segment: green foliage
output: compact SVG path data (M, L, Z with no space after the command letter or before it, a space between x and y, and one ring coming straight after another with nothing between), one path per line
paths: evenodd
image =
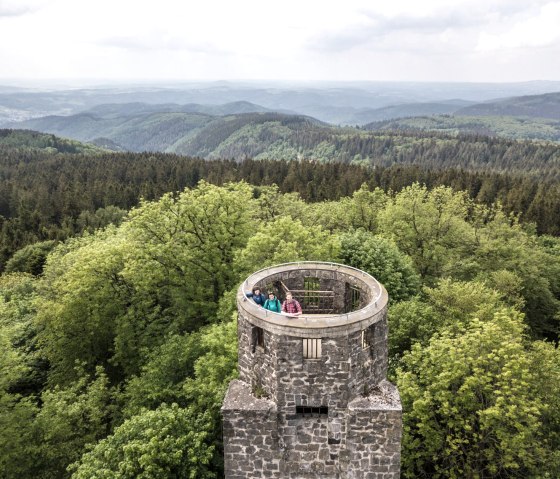
M479 134L519 140L526 139L556 141L560 141L560 121L556 119L518 117L502 115L480 116L475 112L463 117L459 111L458 114L452 116L446 115L421 116L380 121L368 124L364 128L375 131L396 130L419 131L428 131L442 133L450 135L467 134Z
M46 390L41 397L42 406L33 423L33 430L36 442L35 452L37 465L41 471L36 473L36 478L68 477L65 471L69 464L79 459L86 444L94 444L109 432L112 414L114 408L111 404L112 394L108 384L108 380L102 369L98 368L96 372L96 377L90 382L89 378L80 374L80 379L67 388L56 387L51 390Z
M539 233L560 234L560 190L557 173L541 174L534 177L525 173L513 175L469 172L465 169L468 165L458 164L453 170L444 162L439 170L415 161L438 141L422 139L417 149L412 150L410 158L399 159L404 155L403 150L397 150L397 158L391 158L372 168L345 164L304 161L290 162L283 160L208 161L159 153L132 153L91 155L47 154L39 150L25 151L10 148L0 155L0 182L0 271L15 251L35 242L50 240L61 240L109 223L118 224L120 214L112 208L129 209L138 204L140 196L152 201L167 192L195 187L201 178L218 185L243 179L255 185L278 184L278 191L298 193L306 201L324 202L308 209L317 211L312 214L300 215L303 203L293 196L284 195L279 198L280 203L291 209L282 213L298 217L306 224L319 224L330 230L352 227L376 228L375 211L384 205L367 197L370 193L383 201L383 194L374 188L397 192L415 182L426 183L430 188L442 184L458 190L467 190L472 197L487 205L499 200L505 211L520 214L524 222L536 222ZM482 150L487 157L501 156L504 163L501 169L509 169L509 163L522 164L529 155L535 163L551 166L555 164L555 150L516 143L512 145L480 144L477 139L472 151L456 151L457 144L429 156L446 159L477 158ZM392 136L382 137L371 154L377 158L396 141ZM356 190L356 194L345 204L333 201L353 195ZM365 182L370 190L366 195L358 191ZM358 149L364 140L355 138L352 143ZM330 211L337 209L339 214L331 216ZM471 144L465 139L460 147ZM263 218L269 214L263 210Z
M201 318L209 318L216 314L216 304L226 290L230 289L237 280L232 268L235 252L244 246L250 236L254 203L251 187L244 183L230 184L220 188L202 181L196 189L186 190L176 198L169 194L165 195L157 202L145 203L132 211L126 228L131 234L131 246L134 251L123 274L127 278L134 279L135 285L145 296L156 290L166 298L158 298L158 303L177 318L184 317L185 323L181 329L192 330L195 325L200 325Z
M305 226L297 219L287 216L283 216L267 223L260 223L256 231L249 240L246 247L240 251L235 260L235 269L239 274L240 278L245 277L251 272L270 265L293 261L318 260L333 261L338 257L340 245L337 239L318 227L310 228Z
M339 260L368 271L386 285L391 298L389 346L391 375L398 378L404 403L405 445L403 460L409 477L556 477L560 468L559 365L558 348L533 338L557 339L560 304L560 242L553 236L536 236L535 230L497 206L486 207L447 187L413 185L389 196L375 186L398 191L419 177L435 179L418 169L366 171L362 169L300 162L191 163L187 169L176 156L131 157L142 169L119 170L119 158L107 156L108 163L90 163L94 171L105 168L128 179L164 164L169 177L196 184L201 176L212 175L221 182L240 177L254 178L256 186L241 183L216 186L203 181L198 187L150 201L144 200L124 218L120 208L78 205L62 214L64 234L86 231L82 236L59 243L49 254L41 276L11 272L0 278L0 478L25 477L220 477L223 471L220 406L229 381L237 375L235 296L239 283L251 272L273 263L304 260ZM2 240L13 246L21 239L19 231L44 231L41 215L23 198L9 197L10 208L19 201L20 217L0 221ZM113 196L109 204L133 206L138 190L156 195L154 183L142 181L125 193L116 181L106 190L86 190L72 198ZM496 198L494 176L483 179L448 173L456 181L474 185L488 198ZM15 254L13 263L28 265L42 244ZM71 205L63 197L54 197L59 204ZM281 186L267 186L278 177ZM534 188L520 179L520 188ZM514 184L502 179L506 190ZM0 208L7 208L0 194Z
M429 282L447 273L461 260L465 260L475 240L474 233L467 223L467 217L471 205L466 193L454 193L451 188L439 187L429 190L424 186L414 184L396 195L379 214L380 229L383 234L394 240L398 247L412 258L422 278Z
M340 237L341 243L340 257L342 262L367 272L380 281L386 288L392 301L396 302L410 298L419 292L420 284L420 279L413 266L410 258L400 252L396 245L389 240L363 231L357 231L352 233L346 233Z
M44 291L39 299L37 322L40 328L39 338L41 345L51 364L50 381L55 384L65 384L76 379L75 363L83 364L88 372L93 372L96 365L102 365L113 379L118 373L110 361L115 352L115 338L121 321L125 321L135 310L131 308L130 285L125 282L120 273L123 269L126 255L130 249L127 237L113 227L93 235L72 240L56 248L47 260L42 285Z
M92 154L104 152L103 150L92 145L85 144L64 138L60 138L54 135L28 130L20 130L0 129L0 149L12 149L16 148L22 150L40 150L49 154L59 153L83 153Z
M230 381L237 378L237 320L216 324L208 328L201 338L202 348L206 351L204 355L200 356L195 363L195 376L187 379L184 385L184 391L185 395L195 410L208 415L212 425L209 430L208 443L216 446L212 461L214 471L223 471L222 424L220 409Z
M190 409L181 408L174 404L170 406L164 404L156 410L143 412L125 421L112 435L101 441L77 463L70 468L73 479L156 479L167 477L181 479L210 478L215 476L209 472L207 467L213 450L205 442L209 425L206 415L193 413Z
M390 305L388 318L390 333L388 338L389 344L389 354L393 363L400 358L402 354L411 349L414 343L426 344L433 335L441 326L440 322L441 318L431 306L418 298L405 301Z
M40 466L37 467L34 432L32 428L34 417L38 409L34 402L27 398L22 399L15 396L0 392L0 478L4 479L32 477L37 477L35 473L40 473ZM6 373L2 369L2 374Z
M395 359L411 349L414 344L418 344L423 347L427 346L433 335L444 330L457 332L462 330L468 322L475 318L484 321L490 321L496 312L501 311L505 308L505 304L501 301L499 293L478 282L463 282L444 279L434 288L425 287L421 296L391 306L389 310L389 325L390 329L389 342L390 355Z
M42 353L37 346L37 331L34 322L36 314L37 280L29 274L13 273L0 276L0 339L3 353L0 357L0 391L12 393L16 399L19 394L29 394L40 391L45 382L47 365Z
M249 227L253 202L251 188L244 183L222 187L201 183L196 190L187 190L176 197L169 195L154 203L145 202L131 213L127 222L119 228L110 227L93 235L74 240L56 250L49 259L44 276L45 294L42 298L38 320L42 327L41 340L53 369L51 378L56 383L74 379L74 362L84 362L89 372L99 363L106 368L112 380L138 373L147 352L162 343L166 334L182 334L196 329L214 317L219 299L237 280L232 267L235 250L244 246L251 231Z
M515 295L508 300L513 304L522 304L532 331L536 336L554 338L558 332L558 323L556 316L560 310L559 293L556 279L560 271L558 256L539 245L534 233L526 230L516 220L505 215L499 206L488 208L473 204L463 192L455 193L449 188L440 187L430 190L424 186L414 184L396 195L379 214L380 233L394 240L398 247L412 258L425 283L432 286L440 277L452 277L466 280L479 279L501 290L510 289ZM505 275L503 271L510 271L513 275Z
M5 269L6 273L15 272L29 273L36 276L41 274L48 254L54 247L56 245L56 241L51 240L32 244L24 247L14 253L14 254L6 264Z
M107 434L112 413L114 408L111 404L112 394L108 386L107 378L100 367L92 380L80 374L80 379L67 388L57 388L44 390L40 398L41 408L30 398L22 398L12 395L4 394L0 396L0 445L2 452L0 459L1 470L0 477L31 477L41 479L61 478L68 477L65 470L68 464L77 460L81 455L86 444L96 442Z
M124 396L126 405L124 413L128 417L138 414L142 408L156 409L161 403L176 403L183 408L188 404L183 391L183 386L186 380L194 375L195 361L205 353L201 341L202 332L195 332L185 335L170 335L162 345L154 349L139 375L131 378L127 384Z
M430 476L435 478L492 477L526 477L540 469L546 456L546 444L543 440L541 417L545 407L539 394L536 374L532 369L532 358L524 344L522 320L519 314L507 310L495 313L491 321L482 322L475 318L468 323L462 334L457 335L447 332L434 336L427 347L416 346L403 358L402 367L397 374L397 380L406 413L403 446L404 477Z
M110 205L104 208L100 208L93 213L88 210L85 210L80 213L77 219L76 224L80 231L92 233L96 230L112 224L116 226L120 225L127 213L127 211L115 206Z
M380 189L376 188L372 191L368 188L367 184L363 183L359 190L355 191L351 197L346 197L342 198L338 201L333 201L316 203L309 206L306 221L312 225L320 225L331 231L345 231L349 229L356 229L361 228L373 232L377 231L377 216L379 212L385 205L388 199L387 195Z

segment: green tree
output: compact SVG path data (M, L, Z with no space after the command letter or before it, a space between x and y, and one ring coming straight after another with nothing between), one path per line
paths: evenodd
M402 360L402 366L397 373L397 381L406 413L404 420L403 463L405 477L462 478L497 477L528 477L542 466L547 455L546 446L543 440L542 419L543 403L538 391L538 382L525 341L521 315L510 310L495 312L492 321L471 320L459 335L445 331L433 337L426 348L416 344Z
M7 261L5 268L5 272L20 272L32 274L36 276L41 274L48 254L50 253L56 244L56 241L50 240L26 246L15 252L13 256Z
M320 227L305 227L299 220L284 216L267 223L261 223L257 230L247 242L247 246L236 255L235 264L235 269L240 279L254 271L270 265L293 261L312 260L332 261L338 259L340 245L338 240Z
M474 232L467 222L468 213L471 203L464 192L454 193L451 188L437 187L431 190L416 183L390 199L387 205L379 214L380 233L395 241L400 250L412 258L419 273L427 282L433 282L439 277L450 272L459 261L463 261L462 270L466 267L464 263L473 247L475 239Z
M390 306L389 311L389 350L393 360L398 359L402 354L411 349L413 344L418 344L423 347L427 346L433 335L444 330L453 331L461 331L469 321L475 318L485 321L491 320L496 312L503 310L506 306L499 293L489 288L484 284L476 281L466 282L442 279L435 288L424 287L420 296Z
M251 219L255 209L255 204L250 186L242 182L218 187L202 181L196 189L186 190L177 197L170 194L164 195L158 202L150 203L145 202L131 212L129 222L125 225L130 233L134 257L130 259L123 274L127 277L134 277L136 287L147 291L156 288L168 295L174 309L174 314L189 317L197 322L204 318L208 319L216 313L216 304L224 292L233 286L237 279L232 268L235 251L244 247L252 232L251 225L255 223ZM148 276L144 271L151 271Z
M67 384L77 379L75 367L76 362L83 364L87 373L94 373L96 365L102 365L113 381L123 374L119 364L111 363L115 348L115 338L120 323L131 314L129 308L133 309L133 288L121 275L129 248L129 242L121 230L111 227L104 231L71 240L55 249L47 259L38 305L37 323L39 342L51 365L50 378L51 384Z
M340 258L343 263L368 272L383 284L387 290L391 300L396 302L407 299L417 294L420 288L420 279L414 268L411 260L405 254L401 253L394 243L386 239L361 230L351 233L347 233L340 236L341 245Z
M205 441L210 425L206 414L193 413L190 409L181 408L175 404L169 406L164 404L154 411L146 410L124 422L113 434L99 442L91 451L84 454L80 461L70 467L73 479L158 479L165 478L188 479L209 478L216 477L208 469L208 464L211 458L212 450Z
M80 458L84 451L87 444L94 444L107 435L110 430L114 407L112 403L112 392L108 383L108 379L100 366L96 372L96 376L91 378L79 371L80 378L67 388L56 387L44 391L41 396L41 407L34 419L32 425L35 442L34 459L36 470L33 477L42 478L69 477L66 471L66 467Z

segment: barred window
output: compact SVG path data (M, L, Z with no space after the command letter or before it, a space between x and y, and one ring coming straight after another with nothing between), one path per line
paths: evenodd
M362 330L361 333L361 341L362 349L366 349L371 346L370 345L370 344L367 332L366 330Z
M301 417L311 417L328 416L328 406L320 406L316 407L308 406L296 406L296 414Z
M321 338L305 338L301 341L303 341L303 359L320 359L322 351Z
M364 330L361 331L361 346L364 350L369 348L373 346L374 342L375 330L375 325L371 325L368 329Z

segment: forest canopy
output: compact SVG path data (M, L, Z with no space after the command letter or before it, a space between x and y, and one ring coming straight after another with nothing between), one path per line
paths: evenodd
M278 186L237 181L217 185L198 179L196 185L118 210L103 211L96 220L84 218L83 232L56 244L38 244L34 250L21 252L0 277L0 403L0 477L106 477L181 478L220 477L222 466L220 406L229 381L236 377L237 347L234 292L248 272L282 261L303 260L339 261L366 270L386 284L390 297L390 375L401 391L404 409L403 477L557 477L560 473L560 366L557 347L560 313L560 239L540 234L496 203L481 204L465 191L413 183L390 193L365 183L326 201L307 201L296 192L283 192ZM313 168L311 164L281 165L297 180ZM31 267L41 263L41 273Z

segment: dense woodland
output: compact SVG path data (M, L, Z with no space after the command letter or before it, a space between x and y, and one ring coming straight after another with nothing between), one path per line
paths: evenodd
M85 230L91 231L123 216L125 211L138 204L139 198L156 199L164 193L195 186L201 178L219 186L225 182L244 180L254 185L278 185L281 192L297 192L305 201L318 202L349 196L364 183L372 189L378 187L387 192L397 192L417 181L431 187L442 185L465 191L475 200L486 205L499 201L505 212L518 215L524 223L535 223L538 233L560 235L560 184L543 171L542 175L500 174L489 172L468 171L469 162L465 162L462 168L445 169L405 164L373 168L329 162L301 161L246 160L239 163L232 160L209 161L162 153L106 153L96 148L49 135L5 131L0 138L0 272L5 268L6 261L20 248L39 241L62 240ZM541 164L551 163L560 150L541 151L520 143L521 148L542 156ZM555 178L558 167L547 166ZM13 147L24 140L27 147ZM503 157L505 151L498 149L498 158ZM490 166L494 160L490 157L486 159Z
M55 153L41 145L27 148L2 147L0 172L3 270L0 281L0 478L42 478L107 479L214 478L222 475L220 406L229 381L236 377L237 345L234 296L238 285L250 272L267 265L296 260L339 261L368 271L386 285L391 299L389 313L390 379L398 385L404 406L403 478L559 478L560 472L560 358L557 346L560 329L560 222L558 184L551 178L402 165L372 168L333 163L269 161L207 161L166 154Z
M430 131L454 135L460 134L483 135L495 137L501 137L522 140L527 139L560 142L560 120L545 118L533 118L506 116L478 116L438 115L422 116L418 116L378 121L367 124L363 128L374 131Z
M213 117L196 113L170 112L155 112L127 114L116 119L111 112L66 117L42 118L28 122L31 128L83 141L93 141L97 144L115 145L117 149L137 152L158 151L212 159L234 159L239 161L246 158L284 160L298 160L305 159L326 162L356 163L371 166L389 166L395 164L414 164L426 167L445 168L462 168L479 171L512 172L559 178L560 145L543 141L538 142L489 137L502 135L520 139L560 140L560 125L557 120L497 118L440 117L397 120L388 123L389 128L402 131L386 131L384 124L355 128L330 126L308 117L275 113L251 113Z

